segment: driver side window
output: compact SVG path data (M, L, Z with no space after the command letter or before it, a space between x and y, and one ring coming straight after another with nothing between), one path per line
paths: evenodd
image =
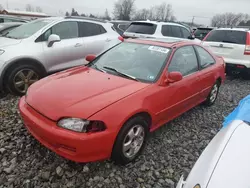
M179 72L184 76L194 73L197 71L198 71L198 63L196 55L193 47L191 46L184 46L186 47L182 47L176 50L170 64L168 68L168 72Z
M65 21L67 22L62 22L55 25L44 33L44 41L47 41L49 37L51 34L55 34L59 36L60 36L61 40L66 39L77 38L79 37L78 30L78 26L77 22L69 21Z

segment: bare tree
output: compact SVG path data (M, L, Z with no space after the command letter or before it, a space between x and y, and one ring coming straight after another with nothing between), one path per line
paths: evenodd
M34 12L34 8L31 4L27 4L26 7L26 11L33 12Z
M150 14L150 10L146 9L143 9L136 11L136 13L134 17L134 20L145 20L149 19Z
M79 16L78 12L74 10L76 9L72 8L71 16Z
M130 20L133 13L135 9L135 5L134 4L135 0L117 0L119 1L115 2L114 7L114 11L113 13L115 18L121 20Z
M42 12L42 8L38 6L36 8L36 12L40 12L41 13Z
M244 20L245 20L250 17L248 16L240 13L238 14L230 13L230 12L228 13L218 14L214 16L213 17L211 21L211 25L214 27L234 27L238 25L238 24Z
M66 16L70 16L69 12L67 11L65 15Z
M111 16L110 18L109 13L107 9L106 9L103 19L106 20L111 20Z
M155 7L156 11L155 19L162 21L174 21L175 19L174 14L173 16L173 12L172 5L170 4L163 3Z

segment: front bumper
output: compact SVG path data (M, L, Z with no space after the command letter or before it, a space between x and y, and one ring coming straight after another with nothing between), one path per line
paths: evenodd
M234 64L226 63L226 73L229 75L245 74L249 74L250 76L250 68L247 68L246 66L238 64Z
M103 160L109 158L111 154L114 140L112 139L114 135L106 130L102 132L98 133L79 133L66 130L57 126L55 122L50 120L37 112L25 102L25 98L23 96L19 102L19 107L20 113L23 119L24 124L28 131L42 144L59 155L70 160L77 162L90 162L94 161Z

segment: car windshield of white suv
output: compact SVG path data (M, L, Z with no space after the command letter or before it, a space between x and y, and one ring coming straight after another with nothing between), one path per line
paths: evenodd
M150 35L154 34L157 26L155 24L147 23L143 23L137 22L139 23L132 23L128 28L126 31L127 32L133 33L146 34L150 34Z
M221 42L225 43L242 44L246 45L246 34L248 34L244 31L228 30L214 30L213 32L212 30L208 36L205 41L212 42Z
M8 32L4 37L16 39L22 39L27 38L31 36L35 33L41 29L45 26L52 22L53 20L44 19L38 20L21 25L21 26L14 29Z
M131 79L144 82L155 82L158 78L164 66L169 54L170 49L168 48L158 46L142 44L125 42L111 49L102 55L98 57L92 62L88 65L91 67L100 71Z

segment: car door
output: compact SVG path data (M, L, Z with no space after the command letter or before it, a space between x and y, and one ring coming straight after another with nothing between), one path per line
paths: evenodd
M108 36L107 33L107 32L104 27L100 24L88 22L84 21L85 22L79 22L79 25L80 37L82 37L84 45L84 48L82 52L83 57L84 57L89 54L93 54L97 55L104 51L106 46L108 46L108 45L111 40Z
M83 64L84 55L83 54L84 47L83 44L83 39L79 37L79 33L78 24L76 21L64 21L59 23L58 23L46 31L43 36L44 42L42 42L44 53L43 51L44 56L46 59L46 67L48 68L49 72L53 72L58 71ZM56 42L50 47L48 45L47 41L49 37L51 34L55 34L59 36L61 40L62 41Z
M194 47L196 51L198 57L199 63L200 66L198 67L200 68L199 75L201 83L202 90L201 91L201 97L204 99L208 96L210 92L212 87L215 83L215 73L214 66L216 62L215 60L209 52L203 48L199 46L195 45Z
M198 75L198 62L193 46L185 46L181 47L175 51L170 63L167 69L168 73L173 72L180 72L183 76L182 80L174 83L170 83L167 87L162 88L161 93L157 97L157 101L161 102L158 115L158 120L166 122L174 118L188 110L196 105L201 102L200 93L201 88L199 87L200 79Z

